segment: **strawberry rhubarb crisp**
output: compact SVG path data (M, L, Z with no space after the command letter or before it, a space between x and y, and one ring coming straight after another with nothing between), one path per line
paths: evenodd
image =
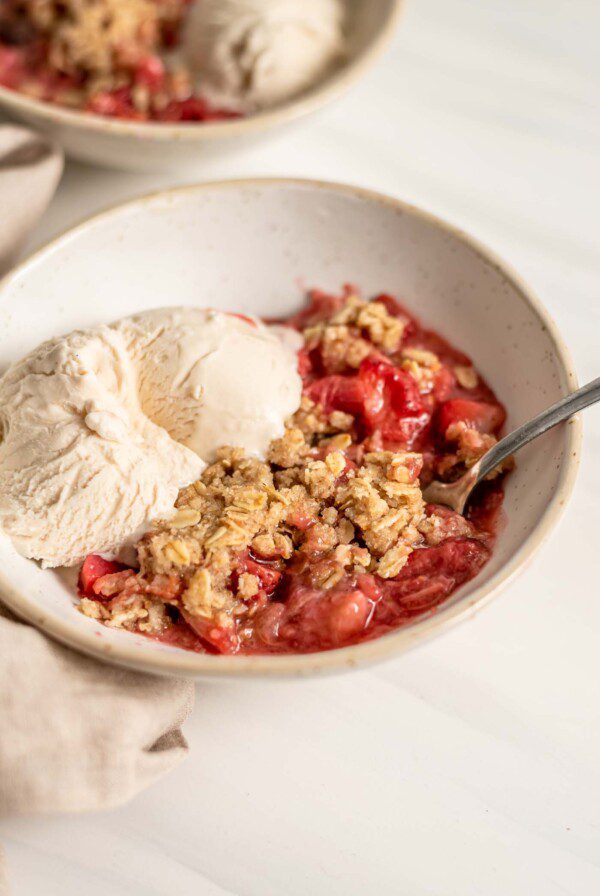
M170 55L179 41L181 28L189 0L3 0L0 4L0 85L16 90L32 98L104 116L140 121L212 121L236 117L236 113L208 102L197 90L192 73L184 61Z
M306 308L284 323L302 334L298 363L303 383L302 403L287 423L284 436L272 441L264 462L234 446L224 446L196 482L179 492L175 516L155 524L136 546L137 563L131 567L93 555L87 557L80 572L80 611L96 620L194 650L232 654L307 652L344 646L381 635L438 606L459 586L476 575L489 558L503 494L499 469L480 488L465 516L425 503L421 489L433 478L452 480L475 462L495 441L505 419L504 409L466 356L423 327L390 295L380 295L367 302L348 287L340 297L314 291Z
M213 121L255 112L292 98L317 82L345 57L345 6L342 0L0 0L0 84L33 98L104 116L140 121L177 122Z

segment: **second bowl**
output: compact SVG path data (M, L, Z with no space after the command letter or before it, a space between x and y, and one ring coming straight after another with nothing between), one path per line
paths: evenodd
M319 109L342 94L368 70L390 40L402 7L402 0L346 0L348 8L347 53L342 62L316 84L302 94L265 111L240 119L210 123L187 123L175 124L127 121L74 111L31 98L0 86L0 106L9 116L22 121L55 140L72 157L99 165L134 170L165 170L199 166L208 159L236 153L253 143L266 140L280 128L290 124Z

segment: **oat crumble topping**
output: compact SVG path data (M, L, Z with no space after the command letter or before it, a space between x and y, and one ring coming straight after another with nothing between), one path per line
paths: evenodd
M479 382L478 374L472 366L456 365L454 368L454 373L459 384L466 389L472 389L476 388Z

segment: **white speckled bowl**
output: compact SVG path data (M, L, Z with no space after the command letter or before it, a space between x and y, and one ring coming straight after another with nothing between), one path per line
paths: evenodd
M209 184L160 193L107 211L65 234L21 265L0 285L0 330L2 337L1 369L47 337L156 306L175 304L207 305L262 315L284 315L301 305L304 285L336 290L347 280L360 286L367 295L381 290L397 294L428 323L470 354L508 409L508 427L514 427L577 386L567 351L544 308L513 272L470 237L426 213L398 201L360 189L310 181L260 180ZM0 596L17 613L60 640L90 654L139 669L192 676L304 675L345 669L392 656L475 612L520 570L557 521L574 483L581 436L579 419L549 433L519 454L518 467L508 480L506 506L508 520L489 565L436 612L384 637L353 647L313 655L265 657L218 657L184 652L129 633L107 629L77 613L73 593L60 576L20 557L6 538L0 536Z
M291 123L319 109L342 94L370 68L392 37L404 0L346 0L348 8L348 52L345 59L319 82L300 95L273 108L243 119L204 124L196 123L175 124L123 121L70 110L29 98L17 92L0 87L0 109L51 137L72 157L104 166L136 170L172 170L201 165L205 160L244 150L247 146L266 139L280 127Z

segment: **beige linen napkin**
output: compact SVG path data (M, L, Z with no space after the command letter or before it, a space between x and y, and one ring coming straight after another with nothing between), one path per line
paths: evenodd
M0 845L0 896L9 896L8 883L6 872L6 865L4 857L4 853L2 848Z
M179 727L192 708L193 695L192 682L156 677L110 667L56 644L0 607L0 814L91 810L114 806L130 798L180 761L188 748ZM0 126L0 262L14 254L52 196L62 169L62 153L31 132L21 127ZM2 363L0 333L0 370Z
M179 728L193 706L193 683L117 669L80 655L46 638L42 633L0 609L0 814L91 810L112 807L129 799L181 760L188 747Z

